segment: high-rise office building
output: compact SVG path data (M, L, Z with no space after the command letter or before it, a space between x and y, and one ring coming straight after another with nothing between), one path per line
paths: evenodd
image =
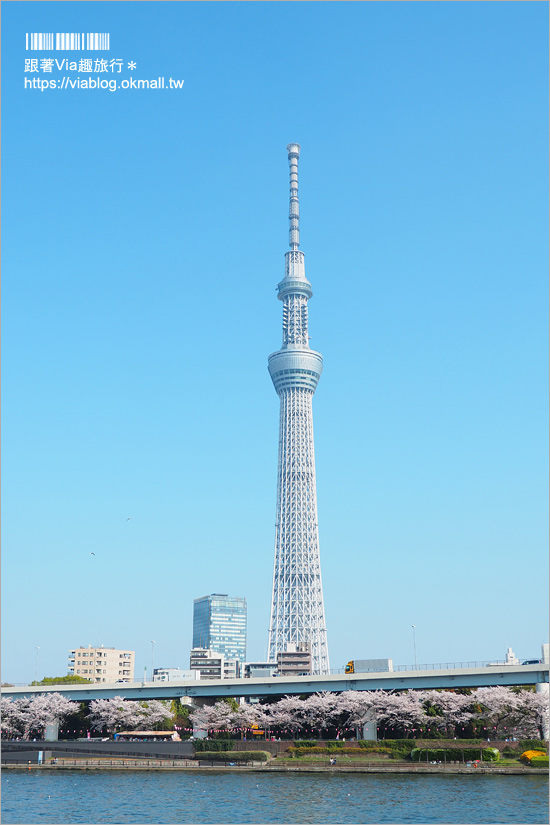
M298 159L300 151L299 144L290 144L287 148L290 167L290 249L285 256L285 276L278 285L278 298L283 302L283 337L281 349L269 356L268 368L280 401L279 447L275 554L268 654L269 661L277 661L278 653L285 652L287 643L310 646L312 674L328 673L329 665L319 552L312 408L312 399L322 371L322 355L310 349L308 331L308 302L313 293L305 274L304 254L299 247Z
M227 659L235 659L244 664L246 657L246 630L247 610L245 598L233 597L226 594L213 594L194 600L193 625L193 648L204 648L214 650L221 654Z

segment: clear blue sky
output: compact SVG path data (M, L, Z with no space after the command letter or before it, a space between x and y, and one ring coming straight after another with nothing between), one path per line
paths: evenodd
M275 297L287 247L288 169L285 144L300 142L301 242L314 295L310 303L310 334L326 365L314 402L321 558L331 667L353 658L392 656L396 665L413 662L412 623L420 662L498 659L510 645L520 657L537 657L547 634L547 290L548 4L534 2L418 3L262 2L11 2L3 4L3 449L3 680L21 682L34 678L36 645L40 647L39 676L66 673L68 649L93 643L137 650L137 673L150 666L151 640L155 640L155 666L188 666L193 599L215 591L248 598L248 657L265 659L272 579L279 404L267 371L267 356L281 345L281 305ZM26 90L24 86L26 53L25 32L110 32L110 57L138 63L117 77L185 79L183 91Z

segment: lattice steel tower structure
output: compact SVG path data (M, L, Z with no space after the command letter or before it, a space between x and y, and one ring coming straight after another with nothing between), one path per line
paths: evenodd
M319 551L312 410L312 399L322 371L322 356L309 348L308 325L308 300L313 296L311 286L305 275L304 253L299 250L298 162L300 145L290 143L287 147L290 170L290 249L285 256L285 276L278 285L278 298L283 304L283 337L281 349L269 356L268 368L280 401L280 415L275 553L268 659L275 662L278 652L284 651L287 643L308 643L312 653L312 674L327 674L329 667Z

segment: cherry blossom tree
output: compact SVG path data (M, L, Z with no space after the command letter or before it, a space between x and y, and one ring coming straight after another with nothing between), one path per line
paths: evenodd
M322 731L331 726L338 715L338 700L335 694L327 691L323 691L309 696L302 704L301 712L305 725L310 726L318 732L319 739L321 737Z
M150 700L140 703L132 703L139 705L135 710L136 716L135 729L140 730L146 730L151 728L167 719L171 719L172 715L169 702L158 700Z
M208 730L211 728L211 723L213 707L205 705L194 710L190 713L189 718L192 725L193 729Z
M236 727L235 718L235 712L227 702L220 700L214 706L205 705L192 712L190 716L194 729L202 729L215 732L230 730Z
M92 700L90 703L90 712L87 717L93 730L101 730L105 728L110 731L117 729L131 729L140 722L139 703L126 700L120 696L109 699Z
M526 738L537 738L544 739L548 737L549 723L549 697L548 693L540 693L527 690L522 690L517 696L517 705L515 710L516 720L516 725L520 734Z
M519 696L509 688L504 686L478 688L472 693L471 698L477 707L474 714L475 718L487 720L492 729L493 736L507 732L514 728L514 722L517 717L519 706Z
M238 729L241 733L241 739L244 732L251 730L253 726L263 730L269 728L271 718L269 710L269 706L263 706L259 704L245 704L239 706L238 710L233 713L233 729Z
M271 726L280 730L288 729L295 733L303 729L304 725L304 719L303 712L305 703L297 697L291 696L285 696L284 698L269 706L271 715Z
M422 699L424 703L428 702L435 710L436 715L428 717L430 725L435 726L445 732L448 737L453 737L455 734L455 729L458 724L465 723L470 720L472 713L472 697L467 695L460 694L450 691L440 690L432 690L428 691L421 691Z
M386 728L403 730L407 737L414 732L415 728L426 724L429 720L423 706L423 697L420 691L410 690L400 693L381 691L375 691L372 696L373 702L372 708L378 720L383 723Z
M232 730L235 725L234 719L235 713L231 705L221 699L214 705L211 725L214 730L219 732Z
M377 697L378 691L350 691L342 692L337 698L336 714L336 720L343 729L356 728L361 726L369 713L374 713L374 708L380 706L377 702Z
M93 700L90 704L90 712L88 716L91 728L95 730L101 730L105 727L109 730L127 730L131 729L140 730L148 730L173 715L169 703L158 700L150 700L143 702L127 700L120 696L105 700Z
M53 722L60 722L65 718L78 710L80 704L70 700L58 693L51 693L34 697L29 708L29 717L24 736L28 736L31 730L43 732L46 726Z
M16 736L18 737L22 735L25 727L25 711L27 708L30 700L21 698L14 699L2 697L0 701L1 725L2 736Z
M54 722L61 721L66 717L75 712L79 707L78 703L69 700L58 693L45 693L30 697L24 697L13 700L2 700L2 730L8 733L20 735L27 740L32 732L41 734L47 725Z

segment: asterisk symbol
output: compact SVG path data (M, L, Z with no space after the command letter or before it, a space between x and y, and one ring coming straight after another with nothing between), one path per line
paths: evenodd
M132 70L136 68L137 66L138 65L134 62L132 61L128 63L128 69Z

